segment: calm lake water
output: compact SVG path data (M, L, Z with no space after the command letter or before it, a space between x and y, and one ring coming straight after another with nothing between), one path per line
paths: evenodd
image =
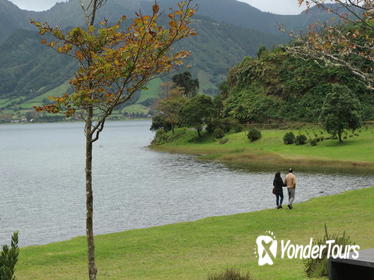
M153 136L149 129L150 121L127 121L125 122L109 122L94 150L95 233L100 234L186 221L190 221L205 217L245 212L274 207L274 197L271 193L273 173L265 172L245 172L229 170L221 164L210 162L201 162L190 156L156 152L146 148ZM85 234L85 192L83 176L84 168L84 138L81 123L54 123L50 124L0 125L0 244L7 242L13 231L20 230L21 246L48 243L67 239ZM318 174L302 174L296 172L298 183L296 197L297 203L317 196L333 194L356 188L374 186L374 176L350 176Z

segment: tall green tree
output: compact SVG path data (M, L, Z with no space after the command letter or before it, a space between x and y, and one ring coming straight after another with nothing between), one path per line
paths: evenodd
M187 97L180 95L181 96L171 96L161 100L157 106L158 114L153 118L151 130L156 130L162 127L166 131L170 131L170 130L174 133L175 128L182 123L181 117L181 113L182 109L188 101Z
M199 88L199 80L197 79L193 79L191 73L187 71L187 72L180 73L173 76L172 79L173 83L178 87L182 88L185 96L189 98L195 97L197 93Z
M327 132L334 136L338 137L340 143L343 142L342 135L346 129L355 130L361 127L362 124L361 119L361 105L358 99L352 95L351 91L348 87L334 84L336 85L332 85L332 90L326 97L326 99L323 105L322 111L320 116L320 120Z
M122 17L116 24L112 25L106 20L96 25L96 15L99 8L104 4L106 0L90 0L81 2L86 20L86 27L75 27L66 32L57 27L52 27L48 23L32 22L38 29L41 35L49 35L41 42L54 49L58 52L72 57L79 63L79 67L70 83L73 91L62 96L51 98L53 102L42 107L36 107L36 111L45 111L49 113L63 113L68 117L75 116L84 120L85 126L86 153L85 157L86 207L86 230L88 250L88 274L90 280L96 280L97 272L95 261L95 249L93 227L93 196L92 173L93 144L98 140L108 118L118 106L129 101L134 94L145 87L150 80L156 76L169 71L178 65L182 65L183 59L190 54L186 51L175 52L170 49L174 44L184 38L195 35L194 31L190 28L190 21L195 12L190 0L179 2L177 10L171 10L167 16L169 20L168 24L159 24L160 12L159 5L155 2L150 15L143 15L140 11L127 27L122 26L126 18Z
M197 95L188 101L183 107L181 111L181 116L183 124L188 127L192 127L196 129L199 137L203 136L201 133L205 125L207 125L211 120L215 111L214 104L210 96L202 95Z

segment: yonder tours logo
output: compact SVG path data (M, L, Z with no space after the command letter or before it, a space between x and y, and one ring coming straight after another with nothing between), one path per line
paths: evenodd
M323 244L315 244L314 240L312 237L307 245L294 243L290 240L277 240L273 232L267 231L264 235L257 236L256 243L255 253L257 256L259 266L269 265L273 265L275 261L278 257L282 259L322 259L327 253L327 258L340 259L349 259L347 258L357 259L359 256L360 245L344 245L336 244L336 240L328 240Z

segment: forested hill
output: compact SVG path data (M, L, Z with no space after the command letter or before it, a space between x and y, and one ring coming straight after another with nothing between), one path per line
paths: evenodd
M71 0L65 3L58 3L52 9L42 12L23 11L7 0L0 0L0 110L7 112L13 112L19 110L29 110L50 95L60 94L68 89L66 82L71 76L74 71L75 65L69 58L58 55L40 44L40 37L28 22L32 18L42 21L47 21L51 24L66 27L82 24L83 19L78 0ZM199 36L182 42L182 46L193 53L187 64L192 66L191 70L194 76L199 78L202 92L213 95L217 90L217 85L223 81L228 69L240 61L245 56L254 56L258 48L262 45L269 47L288 41L286 36L277 30L277 24L283 24L291 28L301 29L317 19L324 19L328 15L318 12L314 12L297 16L281 16L263 12L244 3L234 0L194 0L199 7L198 15L194 17L193 25L198 30ZM146 12L154 1L148 0L109 0L107 4L100 10L99 17L104 18L116 19L125 14L131 18L135 11L140 9ZM146 109L151 102L145 98L139 96L138 108ZM176 4L176 0L159 0L160 4L165 9ZM149 95L155 98L159 89L160 79L157 84L151 85L156 91Z
M270 51L262 49L257 57L252 58L248 57L229 71L226 83L226 92L222 93L225 106L225 114L243 123L259 123L281 121L318 122L322 108L327 96L335 85L344 86L360 103L362 120L374 120L374 96L370 90L346 69L334 67L321 67L312 60L305 60L291 56L281 47Z

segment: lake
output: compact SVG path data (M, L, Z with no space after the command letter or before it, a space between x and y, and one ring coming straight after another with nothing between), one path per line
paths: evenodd
M100 139L94 146L94 188L95 210L95 235L185 221L191 221L205 217L246 212L275 207L275 199L271 192L274 173L267 172L253 172L233 171L218 163L198 161L192 156L155 152L146 147L153 137L153 133L149 131L150 121L125 121L121 122L109 122ZM13 231L20 231L20 242L21 246L44 244L68 239L85 234L84 140L82 123L51 123L49 124L0 125L0 245L8 242ZM296 193L296 203L318 196L334 194L348 190L374 186L374 176L361 176L334 174L312 174L300 173L296 171L298 186Z

